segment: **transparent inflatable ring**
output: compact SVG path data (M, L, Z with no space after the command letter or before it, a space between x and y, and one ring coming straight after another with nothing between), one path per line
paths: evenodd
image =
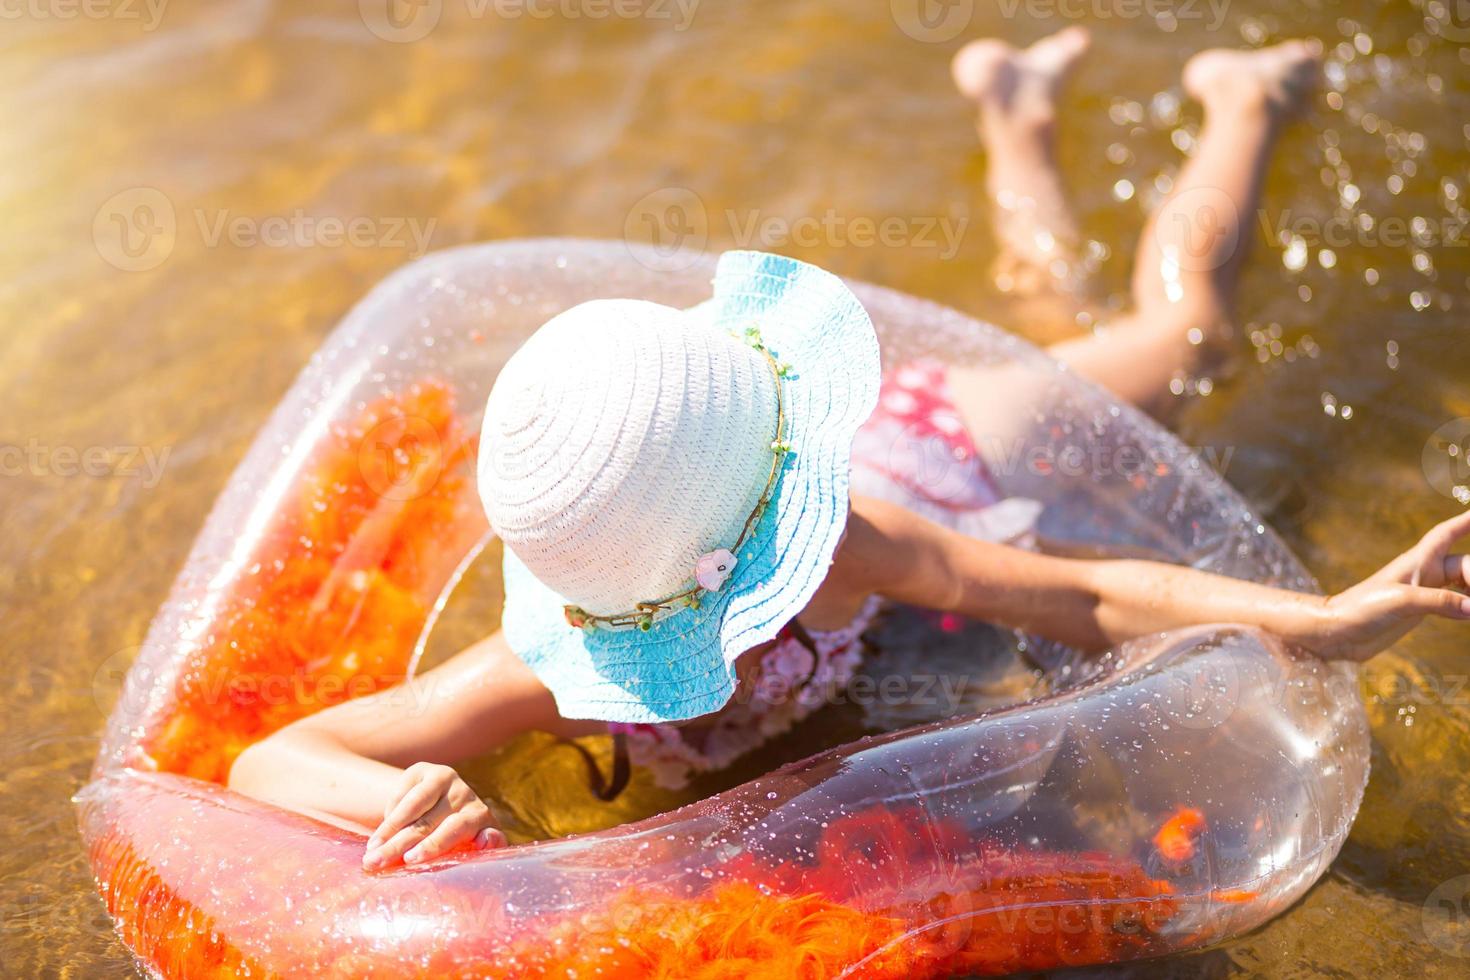
M122 937L148 974L161 977L924 976L1007 973L1148 957L1202 947L1254 928L1295 901L1324 871L1343 843L1363 794L1370 752L1351 667L1299 657L1258 632L1223 625L1138 641L1097 662L1059 661L1054 694L1028 704L858 741L675 812L600 833L491 851L456 853L417 869L365 874L362 838L225 790L228 765L243 748L303 714L395 683L413 670L438 609L489 536L472 481L477 417L499 367L529 333L553 314L591 297L630 296L690 307L707 297L713 260L669 272L660 252L615 243L543 240L486 244L432 255L392 275L353 310L302 372L222 494L126 680L90 784L78 796L81 829L101 893ZM1313 590L1312 579L1242 500L1172 437L1012 336L932 303L854 282L877 327L888 364L926 357L993 372L1014 429L985 435L1025 448L1019 463L995 468L1004 494L1041 501L1045 536L1154 555L1237 577Z

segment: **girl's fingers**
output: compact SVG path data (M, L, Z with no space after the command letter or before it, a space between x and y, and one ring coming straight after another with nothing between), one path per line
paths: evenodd
M1414 611L1428 615L1432 614L1455 619L1470 619L1470 598L1452 590L1410 586L1407 593L1408 604Z
M1435 525L1424 537L1424 541L1431 542L1441 550L1446 550L1462 538L1470 535L1470 509L1467 510Z
M1413 551L1428 559L1441 559L1461 539L1470 534L1470 509L1439 523L1425 533Z
M509 841L501 830L492 826L488 826L481 829L476 835L474 845L477 849L489 850L507 846Z
M366 870L376 870L390 865L401 858L422 841L431 835L445 818L445 813L436 810L412 822L365 857L364 866Z
M1396 582L1413 586L1437 587L1447 582L1452 585L1463 584L1463 580L1448 574L1441 580L1438 575L1444 565L1449 550L1461 539L1470 535L1470 509L1439 523L1426 532L1414 546L1394 559L1372 576L1370 580Z
M426 778L407 791L394 807L374 834L382 840L390 838L433 809L444 797L445 788L438 780Z
M472 841L483 826L486 816L461 811L451 815L439 824L434 831L404 854L404 862L409 865L432 859L457 846Z
M371 851L402 827L394 826L390 823L408 794L423 781L425 774L421 769L411 768L406 771L396 794L391 797L384 808L382 820L367 841L367 850Z
M1445 556L1443 560L1443 580L1448 587L1458 589L1470 588L1470 563L1467 563L1467 556L1463 554L1451 554Z

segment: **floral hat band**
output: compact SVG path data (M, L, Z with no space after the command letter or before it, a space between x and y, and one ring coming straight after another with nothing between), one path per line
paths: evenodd
M825 577L846 523L852 439L876 402L880 373L876 335L865 310L840 279L802 262L757 252L731 252L719 259L712 299L687 311L634 298L592 300L559 313L535 332L501 369L486 405L478 462L478 488L491 528L504 543L505 603L502 626L508 644L554 695L561 716L633 723L689 719L719 708L735 690L733 664L740 654L772 638L808 603Z
M761 519L774 493L786 455L794 451L786 438L785 399L782 392L782 382L790 377L791 366L778 360L762 340L759 328L751 325L742 334L745 343L762 354L770 369L776 396L776 425L770 448L773 456L768 476L760 497L744 522L739 537L729 548L719 548L698 556L693 569L694 586L657 600L639 602L633 611L604 615L594 614L574 604L564 604L563 609L567 624L582 630L633 628L648 632L656 621L684 609L700 609L702 592L719 592L738 563L737 554Z

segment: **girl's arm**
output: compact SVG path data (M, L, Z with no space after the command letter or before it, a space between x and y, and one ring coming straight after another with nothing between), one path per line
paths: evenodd
M293 723L242 752L228 776L230 788L277 805L364 832L372 831L363 865L371 871L396 862L418 863L460 845L500 846L505 843L486 806L448 764L489 751L521 732L537 729L569 736L587 733L587 724L562 720L548 691L512 651L498 632L436 668L395 687L338 705Z
M1017 628L1088 650L1101 650L1139 635L1206 623L1236 623L1260 627L1321 656L1362 660L1389 646L1427 615L1470 620L1470 600L1455 590L1466 587L1465 556L1449 554L1450 547L1470 531L1470 512L1433 528L1417 545L1361 584L1331 598L1293 592L1163 563L1134 560L1080 560L1049 556L973 539L926 520L896 505L855 497L848 537L833 571L852 587L870 590L902 602L949 611Z

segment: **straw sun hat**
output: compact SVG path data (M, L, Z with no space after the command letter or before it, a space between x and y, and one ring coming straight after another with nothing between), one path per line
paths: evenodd
M852 439L875 405L880 375L877 340L865 309L837 277L799 261L757 252L730 252L718 264L712 300L688 312L641 300L611 299L583 303L550 319L507 361L488 399L479 458L479 490L493 529L503 539L506 598L503 626L509 644L552 692L563 716L638 723L687 719L718 710L735 691L734 661L741 653L774 637L809 601L824 578L846 522Z

